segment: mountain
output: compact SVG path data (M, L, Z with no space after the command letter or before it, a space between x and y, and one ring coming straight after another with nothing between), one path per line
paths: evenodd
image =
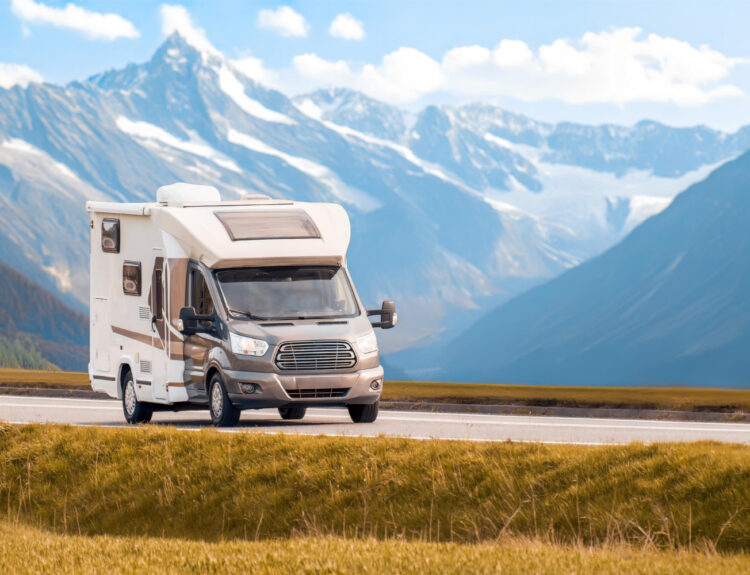
M0 366L49 369L57 367L73 371L86 371L89 357L88 319L85 315L68 307L52 294L31 280L6 265L0 264L0 346Z
M158 186L177 181L213 184L229 199L250 191L300 200L335 201L345 206L352 220L352 240L347 260L363 300L371 307L388 298L399 302L400 329L382 333L381 344L386 353L416 345L434 344L443 334L463 330L490 308L608 249L647 217L664 209L678 192L703 177L716 165L745 150L745 131L727 135L704 128L582 126L544 123L485 104L427 108L413 115L350 90L328 90L292 99L243 75L231 60L213 50L197 49L176 33L164 42L149 61L106 72L63 86L39 84L0 90L0 259L83 312L88 304L88 223L84 200L151 201ZM675 139L686 142L678 151Z
M624 241L606 253L501 306L443 348L440 362L440 378L467 381L508 381L539 384L635 384L672 383L747 387L750 376L750 265L750 154L745 154L717 169L707 178L678 196L669 208L638 226Z

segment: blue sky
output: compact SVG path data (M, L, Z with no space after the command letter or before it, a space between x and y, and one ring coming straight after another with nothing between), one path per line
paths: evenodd
M457 2L453 1L291 2L196 1L179 3L166 17L162 2L99 0L75 0L65 13L66 2L47 0L0 0L0 82L21 81L33 72L33 78L62 83L149 58L163 40L165 29L189 29L186 34L205 32L205 39L229 58L242 62L248 74L288 93L341 84L404 107L416 109L426 104L487 100L541 119L594 123L609 122L629 124L646 117L681 125L702 123L729 130L750 122L750 36L746 31L750 15L749 2ZM338 15L346 15L334 34L330 25Z

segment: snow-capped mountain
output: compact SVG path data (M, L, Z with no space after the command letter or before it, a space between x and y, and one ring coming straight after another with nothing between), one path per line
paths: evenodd
M509 381L533 384L625 385L662 383L746 387L750 370L750 301L747 296L750 285L750 152L716 169L708 178L684 191L666 210L642 224L624 240L601 256L515 298L486 316L437 352L426 365L436 369L423 375L451 380L474 381Z
M92 198L132 201L152 200L158 186L176 181L215 184L227 198L253 191L297 199L341 202L353 220L349 264L364 301L373 306L386 297L398 300L401 328L382 335L384 349L394 349L437 336L443 329L460 329L482 311L605 250L645 218L667 206L675 194L744 147L743 131L730 137L701 127L692 130L683 160L675 164L670 153L647 153L639 142L648 140L655 149L669 144L677 131L660 125L652 137L649 125L624 128L550 125L486 105L426 109L414 116L349 90L326 91L291 99L244 76L228 59L213 51L200 51L175 34L160 47L150 61L107 72L64 86L37 83L0 92L0 259L62 295L67 302L83 308L88 300L88 227L83 200Z

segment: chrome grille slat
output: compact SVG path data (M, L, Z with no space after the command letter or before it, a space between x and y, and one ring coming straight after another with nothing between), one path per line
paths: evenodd
M275 363L280 370L292 371L351 369L356 363L357 358L351 345L344 341L305 341L284 343L280 346L275 357Z

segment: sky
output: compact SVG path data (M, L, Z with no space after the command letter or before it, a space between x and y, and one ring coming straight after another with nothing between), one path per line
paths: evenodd
M704 124L730 132L750 122L750 37L746 30L750 15L750 1L607 1L583 2L402 0L281 2L222 0L173 3L115 0L0 0L0 88L41 80L62 84L130 63L147 61L168 33L178 31L205 49L220 51L248 76L291 95L334 85L352 88L406 109L417 110L427 105L487 101L541 120L629 124L648 118L675 125Z

